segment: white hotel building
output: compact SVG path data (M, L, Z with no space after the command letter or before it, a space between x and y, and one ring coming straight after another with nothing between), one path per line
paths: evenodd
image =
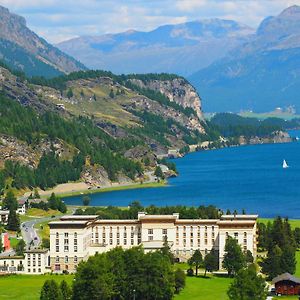
M80 261L87 260L89 256L107 251L117 246L127 249L134 246L142 245L146 251L151 251L159 249L163 246L164 237L166 236L172 251L179 260L184 261L190 257L195 250L199 249L203 255L213 249L218 251L220 267L221 268L224 255L224 249L226 240L229 235L236 238L244 251L250 250L255 258L256 256L256 225L257 215L224 215L219 219L180 219L179 214L167 215L148 215L144 213L139 213L137 219L131 220L109 220L97 219L97 215L87 216L74 215L61 217L60 221L54 221L49 223L50 229L50 264L52 272L61 272L65 271L74 272Z

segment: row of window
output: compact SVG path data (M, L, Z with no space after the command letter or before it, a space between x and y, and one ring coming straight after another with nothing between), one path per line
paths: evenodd
M64 262L67 263L68 263L70 258L67 256L64 257ZM60 261L60 257L58 256L56 256L55 261L55 263L59 263ZM76 256L75 255L73 259L75 264L76 263L78 262L78 257Z

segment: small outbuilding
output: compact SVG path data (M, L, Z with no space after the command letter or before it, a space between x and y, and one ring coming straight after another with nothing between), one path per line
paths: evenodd
M285 295L300 295L300 279L288 273L284 273L272 279L272 282L275 286L276 294Z

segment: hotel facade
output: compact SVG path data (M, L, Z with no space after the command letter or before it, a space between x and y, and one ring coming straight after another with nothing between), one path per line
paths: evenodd
M63 216L57 221L50 222L50 263L51 271L60 273L66 271L71 272L75 272L79 262L87 260L89 256L105 252L115 247L120 246L127 249L141 244L146 252L161 249L166 238L172 251L179 261L186 261L193 254L196 249L200 250L203 256L212 250L216 250L219 256L219 267L222 268L222 263L225 252L224 251L226 240L229 236L236 238L243 251L250 250L254 257L256 257L256 225L257 215L224 215L217 219L180 219L179 214L167 215L148 215L142 212L138 214L138 218L133 220L108 220L98 219L97 215L81 216L82 215Z

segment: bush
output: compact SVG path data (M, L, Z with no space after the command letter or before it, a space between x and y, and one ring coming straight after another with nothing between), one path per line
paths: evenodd
M187 271L187 276L194 276L194 270L191 268L190 267Z

